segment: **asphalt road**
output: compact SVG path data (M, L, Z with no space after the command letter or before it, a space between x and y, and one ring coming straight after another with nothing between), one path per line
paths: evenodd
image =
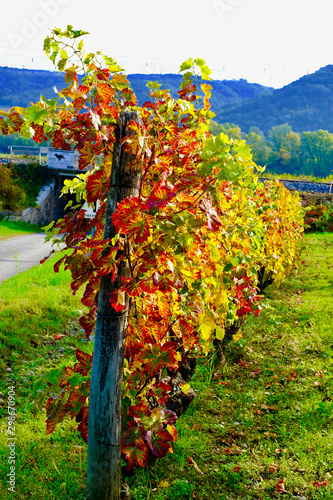
M0 283L19 273L39 264L40 260L49 255L52 247L50 242L44 243L45 233L35 233L27 235L11 238L0 242Z

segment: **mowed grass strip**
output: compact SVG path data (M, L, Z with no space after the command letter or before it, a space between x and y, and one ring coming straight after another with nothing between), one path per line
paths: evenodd
M333 331L332 324L333 234L305 235L300 268L297 274L289 278L279 287L269 287L262 314L257 318L251 318L242 329L243 339L229 344L226 354L226 363L222 375L215 376L214 356L202 360L191 383L198 395L188 410L177 422L179 437L174 447L174 453L127 477L132 500L243 499L305 498L311 500L333 498L333 381L332 377ZM70 276L64 271L54 275L50 261L0 285L0 354L5 363L1 385L1 411L6 411L6 387L14 381L17 388L17 448L16 493L12 498L51 499L85 499L86 463L87 449L70 422L61 426L49 437L45 432L45 409L32 388L34 378L53 367L73 363L74 348L85 344L77 338L78 331L77 320L82 303L69 290ZM11 498L6 490L5 475L8 471L5 442L0 440L2 492L0 498ZM59 340L53 339L60 331L65 336ZM5 437L5 418L1 429Z
M42 228L38 225L17 221L10 221L6 219L0 219L0 242L6 239L24 235L25 234L35 233L38 232L42 232Z
M36 378L54 368L73 364L76 347L85 349L88 344L77 338L83 335L79 330L78 319L82 306L79 296L73 296L70 289L70 274L62 270L55 275L52 267L59 255L40 266L35 267L2 283L0 287L0 357L1 361L0 402L1 423L0 428L0 499L79 499L85 496L84 488L86 471L85 456L85 445L75 430L71 429L72 423L61 426L50 436L46 435L45 414L45 400L39 400L40 394L32 388ZM16 482L15 495L8 491L7 475L9 471L7 422L8 386L15 386L16 419L15 436L17 440L16 459Z

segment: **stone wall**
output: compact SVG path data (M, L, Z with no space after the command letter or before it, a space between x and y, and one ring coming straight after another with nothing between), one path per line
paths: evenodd
M57 182L48 186L44 186L39 195L37 201L37 205L38 206L19 211L4 211L0 212L0 218L4 217L10 220L17 220L43 226L50 224L52 222L64 216L64 209L67 203L67 199L64 197L60 197L62 186L60 182Z

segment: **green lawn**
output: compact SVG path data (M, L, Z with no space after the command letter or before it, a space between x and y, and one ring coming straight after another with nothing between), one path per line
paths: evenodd
M305 235L300 270L278 288L269 287L263 313L257 318L251 318L242 330L243 338L228 345L222 376L214 376L214 357L203 359L191 383L198 396L177 424L179 436L172 454L127 478L131 491L131 500L183 500L193 498L200 500L263 499L304 497L308 500L333 499L333 318L333 233ZM17 404L17 449L16 494L9 496L5 480L8 471L6 439L0 441L2 491L0 499L76 500L85 499L85 486L87 449L70 422L60 427L51 435L46 435L44 404L32 390L33 380L51 367L67 364L73 360L74 348L85 343L77 339L80 300L69 292L70 279L67 273L53 274L49 262L40 267L34 268L0 285L0 356L2 360L1 411L6 411L8 385L15 384ZM2 435L6 438L6 420L2 419ZM65 336L59 341L53 337L61 332Z
M0 220L0 242L6 239L26 234L38 232L42 232L42 230L39 226L32 224L16 221Z

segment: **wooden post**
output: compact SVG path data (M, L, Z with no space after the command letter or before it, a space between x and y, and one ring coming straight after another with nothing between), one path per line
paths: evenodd
M87 500L116 500L120 499L121 477L121 452L120 448L121 434L121 389L125 339L129 310L129 299L126 297L126 308L117 313L110 304L107 296L122 284L121 276L129 276L129 270L128 263L123 259L120 265L116 281L112 283L110 275L101 278L95 338L89 402ZM141 121L136 113L125 112L119 117L116 132L110 186L107 205L104 239L115 237L116 232L111 217L115 211L119 202L131 195L138 196L141 179L142 167L136 156L124 152L121 145L121 140L132 132L126 128L130 120Z

